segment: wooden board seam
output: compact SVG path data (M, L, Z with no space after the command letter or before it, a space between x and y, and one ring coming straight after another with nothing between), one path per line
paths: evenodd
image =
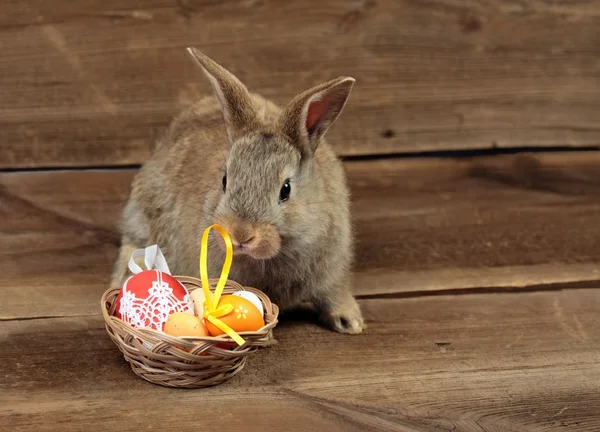
M396 299L426 297L445 295L456 296L474 294L516 294L530 292L559 291L564 291L570 289L600 289L600 280L585 281L554 284L546 284L518 287L506 286L475 287L426 290L412 291L389 293L380 293L356 295L356 299L385 299L392 298Z

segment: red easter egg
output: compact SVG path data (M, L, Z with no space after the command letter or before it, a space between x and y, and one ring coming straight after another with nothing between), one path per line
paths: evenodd
M115 316L137 328L148 328L163 331L165 323L170 315L176 312L184 312L194 315L193 303L188 291L179 281L169 274L155 270L146 270L132 276L126 280L117 298Z

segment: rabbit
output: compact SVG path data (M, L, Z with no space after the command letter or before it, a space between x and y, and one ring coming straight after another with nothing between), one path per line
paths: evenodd
M345 334L359 334L366 328L360 307L352 293L351 269L354 258L354 240L350 214L350 196L342 163L323 137L341 113L355 82L355 78L342 76L316 86L298 95L282 107L249 90L237 77L197 49L190 47L187 51L206 76L215 91L176 115L132 181L130 193L122 210L120 251L112 273L112 286L121 286L127 276L127 263L133 251L157 243L165 256L173 274L199 277L200 238L206 227L218 223L230 234L234 250L229 279L262 290L283 312L305 303L312 303L324 327ZM225 258L225 242L213 229L209 238L208 258L209 278L218 278Z

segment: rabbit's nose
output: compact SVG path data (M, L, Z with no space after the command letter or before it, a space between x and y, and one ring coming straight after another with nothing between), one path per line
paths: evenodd
M252 237L248 238L245 240L238 241L238 240L232 238L232 242L234 245L235 246L243 247L248 245L257 237L253 235Z
M279 252L281 245L281 238L277 230L274 226L265 224L254 224L250 222L242 220L236 217L228 216L220 216L215 222L222 226L229 233L235 254L243 255L247 255L252 258L262 260L272 258ZM220 242L221 246L224 248L225 242Z
M256 237L254 230L251 227L244 224L236 224L232 231L231 236L232 242L235 246L240 247L246 246L253 241Z

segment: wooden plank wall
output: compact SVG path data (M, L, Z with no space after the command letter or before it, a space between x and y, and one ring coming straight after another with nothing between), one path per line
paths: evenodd
M398 0L250 0L228 1L198 0L119 0L63 2L29 1L3 1L0 17L0 98L0 168L16 168L129 165L143 162L157 136L176 112L210 90L206 81L188 57L183 47L193 44L228 67L252 89L283 103L305 88L338 75L353 75L358 81L343 117L330 134L338 152L344 156L516 147L597 146L600 142L598 115L600 95L600 8L597 1L513 0L438 0L420 1Z

